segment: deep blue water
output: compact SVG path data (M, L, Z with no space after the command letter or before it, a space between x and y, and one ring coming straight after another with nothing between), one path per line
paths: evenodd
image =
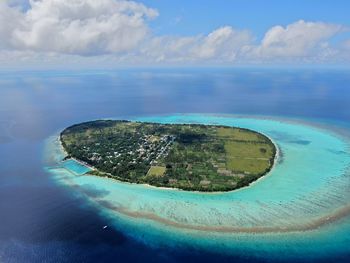
M225 69L164 69L142 70L132 70L66 72L62 71L38 72L0 72L0 247L0 262L188 262L211 262L215 261L232 262L267 261L265 259L239 254L229 257L190 248L151 247L130 238L126 233L118 232L110 228L103 230L100 226L108 224L107 219L101 217L95 209L77 196L72 190L56 184L43 169L43 150L45 138L74 123L93 119L113 117L125 118L139 116L178 113L218 113L285 116L303 119L319 119L323 122L329 122L348 127L350 121L350 70L309 70ZM349 254L331 258L335 262L350 262ZM329 262L330 258L324 258L325 262Z

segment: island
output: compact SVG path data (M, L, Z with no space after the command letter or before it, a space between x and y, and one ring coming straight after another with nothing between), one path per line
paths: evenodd
M194 191L231 191L248 185L270 171L274 164L276 153L276 145L266 136L253 130L235 127L195 124L169 124L151 123L120 120L97 120L82 123L71 126L62 131L60 135L60 141L66 153L65 159L73 158L93 168L88 174L116 179L121 181L163 187Z

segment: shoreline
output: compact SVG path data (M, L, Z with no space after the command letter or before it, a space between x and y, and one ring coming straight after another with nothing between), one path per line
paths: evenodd
M148 212L131 211L126 207L114 205L110 202L95 198L84 191L81 191L83 195L87 196L91 201L96 202L96 204L111 210L131 218L149 220L155 223L160 223L166 226L171 226L178 229L189 230L195 230L203 232L236 233L277 233L298 232L318 230L316 229L347 217L350 213L350 204L346 204L338 207L333 210L310 219L300 224L285 226L255 226L251 227L227 226L196 225L186 224L162 217L154 213ZM180 189L160 187L144 184L139 184L137 185L158 189L184 191ZM187 192L203 194L220 194L230 193L234 191L220 192L211 192L189 191L185 191ZM274 165L277 165L277 161L280 154L278 146L273 140L271 140L276 147L276 157ZM121 183L136 184L122 181L115 179L104 177L105 178L118 181ZM252 183L248 186L237 189L238 191L252 186ZM73 187L84 189L80 186L73 183ZM254 182L257 182L265 176L263 176ZM277 149L279 154L277 156ZM309 126L313 127L315 126L309 125Z
M71 159L72 160L73 160L81 165L85 166L90 169L93 170L97 170L96 168L84 162L73 157L70 157L64 160L61 160L61 162L63 162ZM61 151L63 152L65 156L64 158L65 158L69 155L64 148L62 144L62 143L61 139L60 134L57 139L59 142Z
M175 187L157 186L145 183L139 183L124 181L117 178L113 178L113 175L100 171L95 167L89 164L74 157L70 157L65 160L71 159L84 166L85 166L93 171L97 171L103 174L106 174L106 176L102 176L91 174L86 173L82 175L94 176L114 180L120 183L125 183L133 185L141 185L146 187L164 190L172 190L188 192L196 193L217 194L221 194L234 192L251 187L251 186L265 177L269 176L272 171L278 163L279 156L280 150L277 144L273 139L262 132L250 129L234 126L218 125L214 124L213 126L220 126L233 128L237 128L251 131L267 138L274 146L275 150L275 154L272 165L268 171L264 174L247 185L236 189L225 191L209 191L187 190ZM61 136L61 131L58 136L58 140L60 144L60 147L66 157L69 156L62 143ZM200 125L202 124L196 123L192 123L195 124ZM143 122L142 120L137 122Z

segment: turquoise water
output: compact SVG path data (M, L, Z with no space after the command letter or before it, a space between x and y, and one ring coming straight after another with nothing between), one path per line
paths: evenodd
M230 254L242 254L270 258L278 258L284 256L291 258L315 258L346 254L350 245L350 220L348 216L350 201L350 155L348 138L339 134L334 130L329 130L301 122L278 119L250 117L201 115L175 115L135 118L135 120L165 123L197 123L226 125L252 129L266 134L276 143L280 151L276 165L270 173L250 186L236 191L224 193L205 193L191 192L118 182L110 179L84 175L87 168L71 160L61 163L62 154L56 137L51 137L47 142L48 149L46 156L49 164L47 168L53 175L55 180L61 184L74 187L74 191L88 200L99 209L101 215L109 219L115 228L152 246L179 246L199 248Z
M63 162L62 163L62 167L63 167L69 171L77 175L82 175L92 170L88 167L72 159L70 159Z

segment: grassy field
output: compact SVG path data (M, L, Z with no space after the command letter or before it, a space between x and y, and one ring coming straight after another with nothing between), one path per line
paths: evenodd
M219 137L224 138L225 142L226 162L226 169L231 171L235 173L252 174L256 174L260 173L269 169L271 164L271 156L273 156L275 150L273 145L267 141L265 136L257 133L245 130L235 129L227 129L226 127L218 128L217 133Z
M226 138L230 140L234 140L251 141L265 141L265 138L260 135L260 134L250 131L242 129L231 129L227 127L221 127L217 129L217 134L219 137Z
M160 177L164 175L166 170L166 167L160 166L151 166L149 170L148 171L146 176L155 177Z

